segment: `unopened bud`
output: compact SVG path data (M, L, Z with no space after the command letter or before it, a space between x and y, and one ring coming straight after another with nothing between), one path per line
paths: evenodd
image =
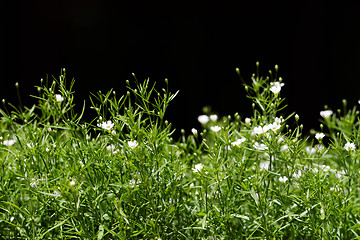
M297 123L299 119L299 115L297 114L295 114L295 119Z

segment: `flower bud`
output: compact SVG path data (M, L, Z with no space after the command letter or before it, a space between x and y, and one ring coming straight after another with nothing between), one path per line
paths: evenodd
M72 180L69 184L70 189L73 189L74 188L76 183L75 180Z

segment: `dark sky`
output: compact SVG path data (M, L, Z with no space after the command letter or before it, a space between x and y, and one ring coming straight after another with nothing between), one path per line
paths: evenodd
M196 119L204 105L210 105L215 113L226 115L238 112L244 117L249 115L250 103L246 98L241 83L235 71L236 67L240 68L243 78L248 79L255 70L255 62L259 60L262 73L266 74L275 64L279 64L279 72L286 83L281 95L287 99L288 112L297 111L306 130L318 127L319 112L326 103L334 110L341 106L341 99L346 98L352 106L360 99L358 67L360 60L360 6L333 6L304 2L300 5L259 3L247 4L232 3L191 6L165 6L139 3L132 6L92 0L66 1L34 1L2 3L1 9L0 70L0 96L17 104L14 83L19 81L24 101L30 104L32 100L27 95L36 93L34 86L47 74L58 76L61 68L66 67L68 76L76 78L75 90L79 105L82 99L87 99L90 91L115 89L119 92L125 91L125 79L133 80L131 73L135 73L139 80L147 78L160 83L168 77L171 91L181 90L169 109L168 118L177 129L184 128L188 131L194 126L199 127Z

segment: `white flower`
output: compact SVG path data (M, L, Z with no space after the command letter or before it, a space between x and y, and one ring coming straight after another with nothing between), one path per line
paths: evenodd
M245 123L249 125L251 124L251 118L245 118Z
M345 176L345 171L343 170L336 172L335 176L338 178L341 178L344 174Z
M289 146L288 148L288 145L283 145L282 147L281 145L280 151L284 151L288 150Z
M216 114L212 114L214 115L210 115L210 120L214 122L217 121L218 117Z
M360 100L358 100L359 105L360 104Z
M69 184L70 189L74 188L75 184L76 184L75 180L72 180Z
M324 118L326 118L330 117L333 113L333 111L331 110L323 110L325 111L320 111L320 115Z
M320 140L324 138L325 136L325 134L323 133L316 133L315 138L318 140Z
M34 147L33 143L27 143L28 148L34 148Z
M278 181L279 179L279 182L285 183L288 179L286 176L281 176L283 177L279 177Z
M271 129L270 123L269 125L265 125L264 127L258 126L259 127L254 127L252 134L252 135L257 134L259 135L265 133L270 129Z
M135 179L131 179L129 182L129 185L132 187L134 187L136 183L136 180Z
M279 93L281 91L281 87L284 86L284 83L276 82L272 82L269 84L273 87L270 88L270 91L274 93L275 95Z
M5 140L3 141L3 145L7 146L11 146L16 142L15 138L14 140Z
M261 162L259 166L261 168L259 169L268 170L269 168L270 162L268 161L264 161L266 162Z
M55 94L56 101L58 102L62 102L64 100L63 96L59 94Z
M243 137L239 139L238 139L230 144L233 146L238 146L245 141L247 140L245 139L247 138Z
M198 115L198 120L201 124L205 124L209 122L209 117L206 115L200 115L199 117Z
M116 135L116 131L114 130L112 130L111 133L112 135Z
M45 151L48 152L51 150L48 148L46 148Z
M280 124L276 122L273 123L268 125L267 126L267 127L275 132L281 128L281 124Z
M136 140L132 141L128 141L128 146L132 149L133 149L138 146L138 144Z
M105 148L109 151L115 150L115 145L109 145Z
M221 127L217 126L212 126L211 129L212 131L217 132L221 130Z
M200 164L196 164L192 170L194 173L201 171L202 167L203 169L203 164L199 163Z
M98 127L100 127L104 129L109 131L113 128L114 124L115 123L111 123L113 122L109 120L110 121L103 122L99 124L98 123Z
M271 87L272 86L277 86L282 87L286 84L283 83L277 82L270 82Z
M314 147L310 148L308 145L305 149L305 150L308 154L312 154L316 153L316 149Z
M198 133L197 129L193 128L191 130L193 134L193 135L197 135Z
M285 120L282 118L276 117L274 121L274 123L279 124L280 124Z
M328 166L326 165L319 165L319 168L321 168L323 172L327 173L328 172L332 169Z
M299 169L297 173L296 171L293 175L294 178L300 178L302 174L302 173Z
M265 125L262 129L263 133L266 133L270 128L271 130L272 125L271 127L271 124L267 124L269 125Z
M354 143L347 142L344 147L344 149L350 152L351 151L355 151L355 147L356 148Z
M79 163L82 169L83 168L85 167L85 166L83 162L81 161L79 161Z
M254 127L252 134L252 135L257 134L262 134L263 132L263 128L260 126L256 127Z
M262 143L260 144L257 142L254 143L254 148L257 150L265 150L269 148L264 144Z

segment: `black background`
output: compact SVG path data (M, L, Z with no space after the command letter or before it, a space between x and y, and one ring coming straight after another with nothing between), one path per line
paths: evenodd
M183 127L187 132L193 127L200 127L196 117L201 114L203 105L211 105L215 114L226 115L239 112L242 117L250 116L251 103L246 97L240 80L234 69L240 68L242 77L248 80L255 71L255 62L259 60L261 72L265 74L278 63L279 75L284 79L285 85L281 93L289 106L287 112L297 111L306 130L318 127L319 111L323 110L325 103L334 110L341 107L341 100L345 98L354 106L360 98L359 86L360 26L360 7L355 5L325 5L315 1L287 4L273 2L245 4L232 2L213 4L207 3L189 6L135 3L131 5L115 1L80 0L76 1L38 1L17 1L1 2L0 75L0 97L17 104L15 82L19 82L22 98L29 105L35 101L26 95L36 93L35 85L48 74L58 76L61 68L66 68L68 77L76 79L75 87L77 103L81 105L83 99L87 100L87 116L92 117L88 98L89 92L104 91L112 88L121 94L125 92L125 79L133 80L132 73L140 80L148 78L161 84L168 77L171 91L181 90L168 110L168 118L178 131Z

